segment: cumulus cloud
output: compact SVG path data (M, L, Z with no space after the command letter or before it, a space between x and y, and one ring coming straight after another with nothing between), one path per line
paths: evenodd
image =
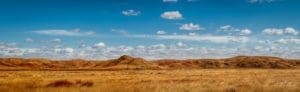
M96 48L102 48L106 47L106 44L102 42L100 42L96 44L95 43L93 47Z
M267 28L262 31L263 34L270 35L298 35L298 31L295 29L291 27L288 27L284 29L276 28Z
M243 29L236 28L230 25L225 25L220 27L218 27L220 28L216 31L225 32L231 35L240 35L244 36L252 34L252 30L247 28Z
M167 33L163 30L160 30L155 33L158 35L163 35Z
M243 29L240 31L240 35L249 35L253 32L249 29Z
M161 18L165 19L174 20L182 19L183 18L182 14L178 11L167 11L161 14Z
M177 2L179 0L161 0L164 2Z
M141 12L139 11L134 10L130 9L128 10L127 10L122 11L122 14L126 16L136 16L140 15Z
M179 27L180 30L191 31L203 30L205 28L202 28L199 24L187 23L189 24L184 24Z
M283 35L283 30L281 29L271 28L267 28L262 31L264 34L271 35Z
M45 35L60 36L88 36L93 35L96 33L92 31L89 31L81 32L80 29L69 30L57 29L51 29L49 30L44 30L32 31L33 33Z
M298 35L298 31L291 27L286 27L288 28L285 28L284 32L285 34Z
M63 50L67 53L73 53L74 51L74 49L72 48L66 48Z

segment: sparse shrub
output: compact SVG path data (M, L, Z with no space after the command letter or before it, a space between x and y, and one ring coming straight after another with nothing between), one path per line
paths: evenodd
M70 87L76 85L72 82L67 80L58 80L56 81L55 81L51 83L48 84L47 87Z
M91 81L81 80L77 80L74 82L67 80L59 80L52 82L53 83L49 83L48 85L45 86L50 87L71 87L75 86L82 87L92 87L94 84L95 83Z
M232 87L228 87L230 88L226 88L225 92L236 92L236 88Z
M76 83L78 85L81 87L90 87L94 85L95 84L91 81L89 81L77 80Z

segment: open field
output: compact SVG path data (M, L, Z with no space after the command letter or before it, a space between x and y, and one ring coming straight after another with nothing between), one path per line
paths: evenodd
M300 92L300 75L299 60L291 60L274 57L256 56L239 56L231 58L219 59L203 59L175 60L169 59L148 61L141 58L136 58L124 55L117 59L101 61L81 60L59 60L37 59L7 58L0 58L0 92L65 92L204 92L218 91L233 92Z
M253 91L258 92L300 92L300 69L180 69L177 70L130 70L108 71L1 71L0 76L0 91L3 92L25 91L30 92L89 92L87 91L98 92L188 92L211 91L242 92L249 92Z

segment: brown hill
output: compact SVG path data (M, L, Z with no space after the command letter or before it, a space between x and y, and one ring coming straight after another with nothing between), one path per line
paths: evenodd
M123 65L147 65L147 61L141 58L134 58L130 56L126 55L121 56L120 58L113 60L106 65L106 66L110 66Z
M160 67L155 64L152 63L147 61L142 58L134 58L130 56L126 55L121 56L120 58L113 60L112 60L103 66L106 68L113 69L160 69Z
M276 57L257 56L236 56L238 57L228 58L230 59L225 59L225 62L232 65L233 66L241 68L294 68L292 67L296 66L296 62L292 61L288 61L287 59L284 59Z
M13 58L0 58L0 70L23 70L21 69L30 70L74 70L86 69L89 70L108 70L106 69L112 70L117 69L115 70L126 69L189 69L194 68L198 69L207 68L269 68L284 69L295 68L299 67L299 60L294 60L284 59L276 57L258 56L238 56L230 58L220 59L197 59L179 60L175 60L167 59L147 61L142 58L136 58L126 55L124 55L117 59L101 61L96 61L76 59L72 60L59 60L39 59L35 59Z
M155 61L158 65L167 67L172 68L275 68L282 69L295 68L296 64L296 62L291 60L283 59L275 57L259 56L237 56L235 57L223 59L200 59L182 60L157 60Z

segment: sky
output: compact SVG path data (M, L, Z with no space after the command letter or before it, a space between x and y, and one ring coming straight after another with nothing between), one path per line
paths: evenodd
M285 58L291 58L300 59L300 35L299 31L300 27L300 0L0 0L0 57L46 58L55 59L73 59L77 58L86 59L107 59L116 58L122 55L131 55L137 57L142 57L148 59L161 59L165 58L172 59L203 58L223 58L244 55L252 55L275 56Z

